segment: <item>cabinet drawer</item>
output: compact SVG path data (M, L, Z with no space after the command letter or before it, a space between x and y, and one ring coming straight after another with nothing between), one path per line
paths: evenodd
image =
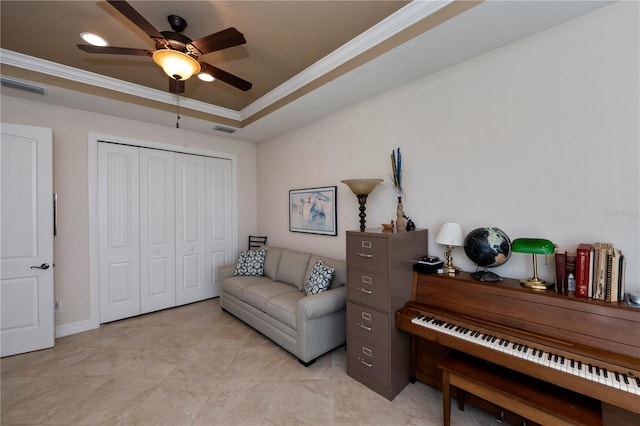
M347 305L347 332L369 343L382 348L386 348L388 344L389 328L389 318L387 314L381 313L372 309L349 302Z
M383 273L387 272L388 252L388 243L386 239L367 236L349 235L347 239L347 257L348 267Z
M366 342L352 335L348 335L348 366L349 370L354 370L380 383L384 384L388 382L388 352L376 346Z
M374 273L365 272L359 270L349 269L348 274L348 299L379 309L386 312L388 309L388 282L386 276Z

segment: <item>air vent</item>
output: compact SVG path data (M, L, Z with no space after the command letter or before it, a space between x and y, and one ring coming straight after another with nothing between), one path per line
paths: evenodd
M0 80L2 86L38 94L43 95L45 94L45 88L43 87L37 86L19 81L7 79L2 77Z
M218 125L217 124L214 128L214 130L222 132L231 134L235 132L236 130L236 129Z

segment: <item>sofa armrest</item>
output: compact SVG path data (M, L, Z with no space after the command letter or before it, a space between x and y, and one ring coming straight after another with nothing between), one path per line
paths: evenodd
M320 317L335 312L346 309L347 286L342 286L340 287L324 291L320 293L303 297L298 303L297 315L299 320L305 320Z
M223 265L218 268L218 270L220 274L220 282L224 281L225 279L230 277L233 276L234 272L235 272L236 264L226 264L228 265Z

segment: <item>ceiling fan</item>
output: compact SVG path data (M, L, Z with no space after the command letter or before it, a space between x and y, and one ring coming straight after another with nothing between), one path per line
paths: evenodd
M83 45L78 43L77 48L90 53L151 56L169 77L169 91L176 94L185 93L185 81L194 74L201 73L207 74L241 90L247 91L252 88L252 83L212 65L199 61L199 56L216 51L247 43L243 34L233 27L193 40L182 34L188 23L184 19L175 15L169 15L167 18L173 31L164 31L160 32L155 28L126 1L119 1L107 0L107 2L148 35L155 43L156 48L154 52L144 49L105 46Z

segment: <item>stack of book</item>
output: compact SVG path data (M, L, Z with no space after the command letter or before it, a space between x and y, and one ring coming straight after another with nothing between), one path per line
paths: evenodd
M570 292L574 291L576 296L612 302L624 301L625 293L625 273L626 261L624 256L619 249L615 249L612 244L596 242L592 244L583 243L578 245L576 253L556 252L555 256L556 264L556 291L561 292ZM575 290L571 287L575 282Z

